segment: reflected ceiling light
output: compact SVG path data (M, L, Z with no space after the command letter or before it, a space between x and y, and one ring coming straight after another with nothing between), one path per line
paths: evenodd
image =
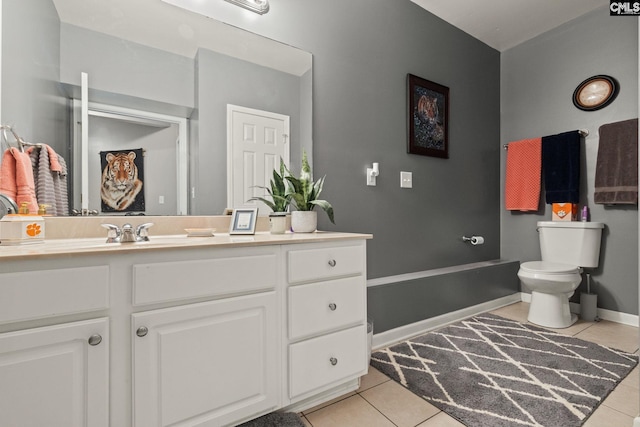
M269 10L269 0L224 0L226 1L259 14L261 15L267 13Z

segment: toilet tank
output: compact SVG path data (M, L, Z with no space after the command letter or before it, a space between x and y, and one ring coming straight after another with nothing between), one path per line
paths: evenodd
M541 221L537 223L542 257L542 261L550 261L584 267L598 267L602 231L604 227L604 223L594 222L560 221Z

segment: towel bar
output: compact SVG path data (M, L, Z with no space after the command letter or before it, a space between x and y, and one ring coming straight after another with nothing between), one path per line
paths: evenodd
M583 137L585 137L589 135L589 131L585 129L580 129L582 130L578 130L579 134ZM510 144L503 144L503 148L506 150L508 150L508 145Z

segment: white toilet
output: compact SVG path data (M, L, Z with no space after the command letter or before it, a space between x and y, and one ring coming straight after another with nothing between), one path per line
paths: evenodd
M518 273L518 277L531 291L531 302L529 310L528 321L541 326L552 328L567 328L577 321L577 316L569 311L569 299L581 282L582 267L592 268L598 266L602 231L605 224L596 222L541 221L537 223L539 235L542 261L533 261L521 263Z

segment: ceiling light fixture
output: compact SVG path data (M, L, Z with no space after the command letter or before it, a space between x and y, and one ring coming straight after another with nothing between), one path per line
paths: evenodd
M269 0L224 0L228 2L262 15L269 11Z

